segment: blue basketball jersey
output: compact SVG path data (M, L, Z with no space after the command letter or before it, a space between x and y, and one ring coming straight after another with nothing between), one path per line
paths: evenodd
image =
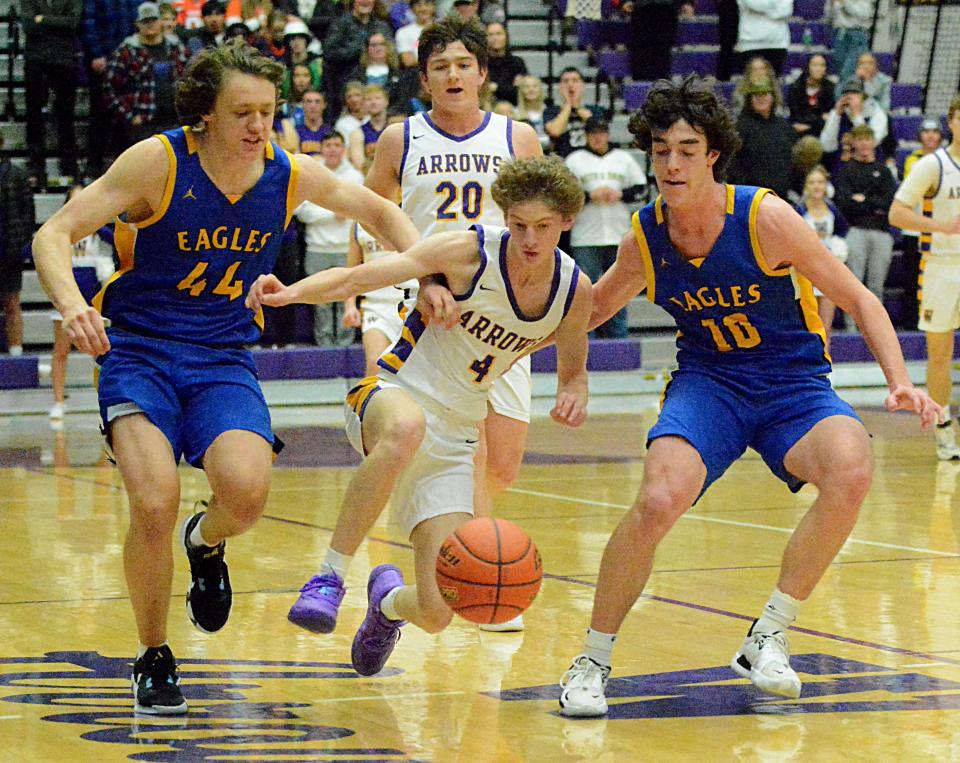
M325 124L321 124L320 128L316 130L311 129L304 123L295 125L295 129L299 137L300 145L300 153L312 156L320 156L322 148L322 142L333 133L333 128Z
M665 205L661 196L633 215L633 227L646 271L648 299L668 311L676 319L679 368L699 367L708 372L742 371L752 376L794 376L798 373L825 375L832 369L825 348L825 335L810 281L790 267L771 269L761 253L756 231L756 219L760 201L770 191L753 187L727 185L726 224L708 256L689 261L676 250L669 239Z
M262 312L255 313L244 306L245 294L258 275L272 273L283 235L292 215L298 167L293 158L273 143L266 146L264 170L256 185L240 197L228 197L219 190L200 165L197 140L188 128L179 128L156 136L166 147L170 167L161 205L147 220L131 224L117 219L115 241L122 266L93 303L115 327L140 335L171 339L214 347L236 347L257 342L263 327Z

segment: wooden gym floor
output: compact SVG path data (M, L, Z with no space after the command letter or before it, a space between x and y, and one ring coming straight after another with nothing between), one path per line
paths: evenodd
M921 435L915 419L869 410L861 412L875 437L877 477L854 534L804 609L791 637L794 664L805 684L798 701L764 697L728 669L729 659L775 583L780 555L789 533L814 497L809 487L794 496L750 454L718 482L662 544L648 591L625 623L615 650L608 719L571 721L556 715L557 681L579 649L588 623L599 560L608 535L634 496L643 470L643 437L653 412L636 408L627 415L593 417L579 433L561 429L545 419L534 422L522 477L498 503L498 514L522 524L541 548L547 577L521 634L487 634L460 620L438 637L407 627L386 671L373 678L359 678L349 667L350 641L365 610L365 579L372 566L389 561L412 573L412 551L395 529L383 521L355 558L337 632L323 638L288 624L285 613L323 554L354 459L338 426L303 426L280 429L289 446L278 466L266 515L251 532L227 545L236 602L229 625L214 637L191 629L180 594L172 602L169 637L178 659L191 713L180 719L133 716L128 676L136 642L122 575L121 556L127 506L116 469L96 463L100 446L93 417L68 417L66 429L55 433L36 415L0 425L0 633L0 761L529 761L960 761L960 463L936 463L931 438ZM183 513L208 492L202 472L184 468ZM185 560L178 553L175 591L187 590Z

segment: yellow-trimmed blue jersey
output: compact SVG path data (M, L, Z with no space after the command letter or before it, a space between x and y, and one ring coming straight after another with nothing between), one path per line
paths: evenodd
M831 371L830 359L825 350L825 335L810 281L790 267L772 270L761 253L756 230L756 219L761 199L771 191L761 188L727 185L726 224L708 256L688 261L669 241L665 205L661 196L633 215L633 229L640 247L647 279L647 297L668 311L676 321L679 368L696 366L708 370L738 370L763 376L794 376L798 373L822 375Z
M161 206L147 220L131 223L117 219L115 241L122 266L93 302L115 328L143 335L176 340L214 347L236 347L256 342L263 329L262 313L254 313L243 305L246 292L258 276L272 271L293 212L298 169L295 158L270 142L265 149L264 171L255 186L240 197L227 196L214 184L200 164L197 140L189 128L180 128L155 136L165 145L170 167Z

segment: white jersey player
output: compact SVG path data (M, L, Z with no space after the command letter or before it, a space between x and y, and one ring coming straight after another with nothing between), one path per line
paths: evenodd
M896 193L889 214L889 222L895 226L920 233L921 266L920 311L918 327L925 332L928 356L926 381L930 396L946 410L946 422L936 428L937 453L939 460L959 460L960 453L949 408L952 396L952 362L955 330L960 326L960 94L951 101L948 111L948 125L953 137L950 145L918 160ZM919 204L921 212L914 211Z
M347 395L347 428L352 443L365 457L346 490L331 545L320 572L305 585L288 618L313 632L329 632L335 625L348 564L391 496L395 516L409 537L415 551L416 586L404 586L401 572L390 564L374 568L368 586L368 613L353 642L353 665L363 676L380 672L395 644L402 624L409 620L432 634L445 628L453 614L443 601L435 579L435 559L445 537L473 515L474 457L479 437L479 423L487 413L486 392L493 381L549 335L556 340L558 356L558 398L551 415L560 423L576 427L586 418L586 329L591 307L591 283L568 256L556 248L561 232L569 229L584 200L579 183L559 159L539 157L505 164L492 189L507 217L507 228L479 226L467 231L435 234L403 253L352 268L330 269L285 288L274 276L261 276L250 291L248 307L331 301L415 277L442 274L462 308L459 325L447 330L434 320L425 326L418 311L411 313L396 344L380 358L380 376L365 379Z
M503 214L490 196L490 188L502 163L512 158L542 156L542 149L535 131L528 125L480 110L478 93L487 75L487 47L485 31L475 22L468 22L452 17L423 29L417 49L421 84L431 95L432 110L387 128L379 141L365 184L386 198L398 199L424 237L433 232L468 229L472 224L503 225ZM531 389L529 360L522 360L493 386L489 395L490 410L482 430L490 447L478 455L478 467L485 467L485 479L478 481L479 492L475 502L479 511L489 511L489 494L499 493L516 478L523 455L528 427ZM437 309L433 317L444 319L456 314L456 305L449 292L434 284L427 286L419 302L423 310Z

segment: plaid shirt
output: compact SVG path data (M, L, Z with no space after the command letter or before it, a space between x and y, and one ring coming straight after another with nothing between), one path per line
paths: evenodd
M156 110L156 90L153 64L149 52L145 49L137 35L131 35L112 54L108 60L103 96L106 107L114 114L117 120L131 125L135 116L140 115L145 123L153 122ZM175 82L182 77L189 54L181 42L168 36L165 40Z

